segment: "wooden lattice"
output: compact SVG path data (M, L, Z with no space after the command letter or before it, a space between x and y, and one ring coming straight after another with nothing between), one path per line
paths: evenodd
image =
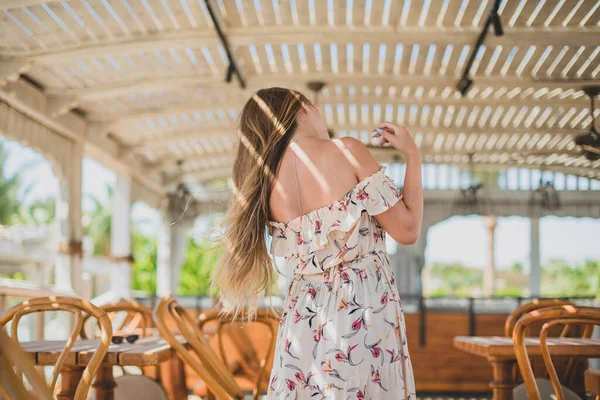
M282 85L307 91L306 82L320 80L327 84L318 100L328 123L337 137L354 136L370 144L369 130L377 123L388 119L411 127L426 163L464 165L471 157L478 166L516 166L600 178L600 161L588 161L578 150L572 137L588 130L592 121L581 86L600 83L600 3L596 0L503 0L498 11L506 34L497 38L491 31L476 56L471 72L475 85L462 98L455 87L470 51L486 19L493 0L211 0L248 88L242 91L235 80L225 83L228 61L203 0L88 0L74 1L0 0L0 69L24 74L42 88L48 99L47 109L56 116L75 109L90 122L91 134L109 135L120 147L123 160L140 162L148 172L173 185L182 180L196 183L228 176L231 167L234 124L240 108L253 91L265 86Z

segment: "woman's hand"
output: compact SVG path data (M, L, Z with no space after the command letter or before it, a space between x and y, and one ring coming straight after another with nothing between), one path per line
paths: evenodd
M377 138L382 137L380 145L381 146L387 143L391 144L395 148L400 151L403 155L408 156L418 155L419 153L418 148L409 131L406 127L394 124L388 122L384 122L377 127L373 132L373 138Z

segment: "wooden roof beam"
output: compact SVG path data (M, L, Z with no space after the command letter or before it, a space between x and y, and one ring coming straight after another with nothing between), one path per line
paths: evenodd
M486 163L476 162L472 164L475 168L491 170L504 170L510 168L519 168L537 170L543 169L547 171L579 176L595 179L600 179L600 172L596 169L570 167L566 167L558 165L531 165L514 161L510 163L496 163L484 162ZM194 172L171 175L165 180L165 184L170 184L184 182L202 183L208 181L216 179L225 179L231 177L231 167L221 167L223 168L208 169ZM400 160L391 157L393 153L389 151L389 155L384 155L376 154L375 157L379 162L397 162ZM451 165L461 168L470 168L471 164L465 161L461 163L454 163ZM427 164L449 164L445 162L435 163L437 162L431 162Z
M59 2L61 0L0 0L0 10L4 10L4 9L8 10L16 8L25 7L29 7L45 3Z
M130 146L123 150L122 157L128 157L146 149L164 146L174 142L196 140L205 138L222 137L228 135L233 137L233 127L230 129L202 131L199 127L196 128L177 133L154 137L144 140L137 144Z
M46 90L46 94L57 96L69 96L77 98L80 101L105 99L131 93L159 91L171 88L183 88L193 86L212 87L219 88L228 85L218 76L202 76L195 75L191 76L181 76L165 78L159 77L155 77L131 81L126 81L105 85L94 86L78 89L51 89Z
M202 154L192 154L180 156L170 155L168 157L160 158L154 163L147 166L147 172L151 174L165 169L170 166L175 165L178 163L184 163L190 161L201 161L205 164L216 164L217 166L226 165L233 161L233 152L226 150L225 151L209 152Z
M454 127L436 127L430 126L424 127L412 126L410 130L414 133L421 133L426 135L433 134L453 135L466 134L491 135L495 134L499 135L504 134L521 134L526 133L533 134L537 133L557 135L576 135L585 133L585 130L574 130L565 128L561 129L553 128L544 129L535 127L531 128L498 127L494 128L490 127L466 127L462 128ZM133 154L141 152L145 149L149 149L164 146L174 142L181 141L185 142L204 138L217 137L225 135L235 138L234 130L235 126L228 127L221 130L202 131L200 127L182 133L172 134L150 138L128 148L124 154ZM330 124L330 128L337 132L344 131L348 132L353 131L369 131L373 129L373 125Z
M499 161L497 163L488 161L484 162L473 162L473 166L493 170L501 170L509 168L522 168L540 170L540 169L574 175L593 178L600 179L600 172L597 168L583 167L567 167L557 164L529 163L522 159L516 157L517 153L496 152L498 153L475 153L481 154L489 158L491 156L498 156ZM203 168L197 171L188 171L177 174L171 175L165 183L170 184L182 181L192 181L199 183L214 179L227 178L231 176L231 165L212 168ZM442 161L438 162L433 158L430 160L425 159L431 154L424 154L424 161L428 164L449 164L461 168L469 168L469 152L457 153L439 153L442 157L450 155L455 161ZM397 153L394 149L386 148L370 148L371 151L376 159L380 162L393 163L402 161L402 156Z
M326 104L357 104L380 105L384 106L390 104L396 107L403 105L427 105L432 107L452 105L456 107L467 106L508 106L551 107L555 108L562 107L589 108L589 102L583 97L575 100L571 99L547 99L541 100L529 97L524 99L514 98L501 98L473 99L465 98L457 99L452 96L446 98L434 97L417 98L413 96L404 97L400 95L392 97L388 96L334 96L320 98L321 109ZM89 115L88 120L110 123L119 123L150 118L157 118L175 114L185 114L213 112L232 110L239 111L245 105L243 101L234 100L232 103L220 102L209 104L205 102L180 104L148 109L130 111L118 114ZM74 100L69 95L65 98L65 104L72 105Z
M256 26L230 27L225 32L233 48L251 44L259 46L268 43L272 45L302 43L312 44L321 42L326 37L328 43L363 43L367 36L370 43L384 43L395 46L398 42L404 44L471 45L479 32L479 28L470 26L446 29L427 27L423 28L369 27L356 26L351 29L345 26L278 26L274 27ZM88 57L111 54L115 55L169 48L181 48L197 46L199 42L206 46L217 46L222 43L212 30L204 29L169 33L161 32L133 38L129 37L82 45L72 45L59 49L33 51L22 56L6 54L2 58L24 60L47 64L60 63ZM491 47L499 45L506 46L521 45L552 46L595 46L600 40L600 28L561 27L543 28L506 28L504 37L490 37L485 44ZM14 3L20 0L7 0Z
M585 134L586 130L574 130L565 128L561 129L553 128L544 129L535 127L531 128L498 127L494 128L490 127L466 127L462 128L452 127L437 127L429 126L425 127L411 126L411 132L427 135L433 134L448 135L470 134L485 135L522 134L526 133L533 134L549 134L561 136ZM139 153L144 150L165 146L171 143L181 141L185 142L205 138L218 137L226 135L233 139L235 136L234 132L235 126L221 130L217 130L203 131L199 128L176 134L171 134L150 138L126 149L122 152L122 157L127 157ZM373 129L373 125L330 124L330 128L337 132L343 131L347 132L354 131L369 131Z
M596 168L582 167L584 168L574 167L567 167L557 164L529 164L524 161L520 162L513 158L505 161L496 163L488 162L472 162L473 167L492 170L504 170L510 168L523 168L527 169L552 171L567 174L592 178L596 179L600 179L600 171ZM387 163L402 162L402 157L398 155L398 152L393 149L387 148L371 148L371 151L376 159L382 163ZM433 159L432 161L426 161L427 164L448 164L460 168L470 168L471 166L468 161L468 154L463 154L461 160L447 162L445 161L437 162ZM456 157L461 158L461 155L456 155Z
M97 115L90 115L88 119L90 121L114 125L138 121L146 119L154 119L164 117L171 115L180 114L206 113L210 112L214 113L232 108L225 105L202 108L185 105L179 105L175 106L168 106L155 109L149 108L113 115L115 114L110 114L101 116Z
M0 60L0 88L10 82L16 82L19 78L20 74L27 72L31 68L32 64L31 63L15 60L17 61L4 61Z
M312 74L253 76L247 76L248 89L240 92L242 97L246 98L254 91L267 86L277 85L291 87L296 87L302 90L306 90L305 83L316 80L324 81L329 85L380 86L387 87L391 85L404 86L426 90L435 88L442 90L447 87L454 88L457 77L396 75L332 74L318 73ZM79 104L87 100L96 100L110 98L131 93L147 92L196 87L224 88L227 84L220 77L214 76L201 77L197 76L178 76L170 78L151 78L103 86L103 85L79 89L50 89L45 92L52 97L66 96L72 104ZM600 84L600 79L580 81L565 80L545 81L519 77L490 77L475 75L475 83L471 89L476 89L480 92L487 89L497 90L501 89L509 91L517 88L539 90L578 90L585 85ZM446 101L451 102L452 95Z
M505 134L523 134L527 133L532 134L539 133L544 134L548 133L554 135L576 135L586 133L586 130L563 128L546 128L544 127L538 128L534 126L530 128L516 127L510 126L504 127L500 126L494 127L481 127L475 126L471 127L439 126L438 127L427 125L429 126L410 125L409 128L413 134L419 133L426 134L443 134L447 135L452 134L476 134L480 135ZM375 127L371 124L367 125L359 124L355 125L349 124L338 124L334 123L327 126L337 134L341 131L349 132L352 131L370 131Z
M84 143L86 154L108 165L119 171L127 171L142 185L157 194L163 194L163 188L159 186L157 181L145 175L143 168L136 160L130 160L126 162L119 159L117 155L119 151L118 145L104 137L90 135L91 131L99 128L95 125L89 123L80 117L72 113L59 116L52 115L52 111L55 110L51 100L40 90L24 80L16 80L0 89L0 100L8 104L42 125L71 140Z
M175 184L180 182L203 183L213 180L218 179L225 179L231 177L232 170L230 166L221 168L209 169L187 173L183 173L167 176L164 180L164 185L170 185Z

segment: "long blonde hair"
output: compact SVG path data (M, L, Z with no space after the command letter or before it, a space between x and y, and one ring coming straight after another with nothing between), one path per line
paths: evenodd
M233 166L233 197L222 227L221 245L223 249L223 253L213 274L212 285L219 291L225 310L236 314L262 294L271 295L274 277L272 261L267 248L267 226L269 219L269 200L282 158L297 126L297 115L303 105L311 103L305 96L294 90L275 87L259 90L244 106L238 120L237 135L237 152Z

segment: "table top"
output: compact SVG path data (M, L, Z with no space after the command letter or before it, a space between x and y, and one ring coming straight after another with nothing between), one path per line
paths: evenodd
M105 357L104 362L109 365L132 366L153 366L169 360L175 356L175 351L160 337L139 338L135 343L111 344ZM36 365L54 365L67 341L44 341L21 342L21 346L26 353L32 354ZM83 366L88 364L99 344L99 340L80 340L75 342L65 361L65 366ZM183 338L179 339L184 342Z
M492 336L458 336L454 338L454 347L465 352L487 358L493 358L516 359L512 338ZM578 356L592 358L600 357L600 339L564 338L548 338L547 341L549 350L552 355L561 356ZM525 343L529 356L541 356L541 351L539 338L531 337L533 338L525 338Z

